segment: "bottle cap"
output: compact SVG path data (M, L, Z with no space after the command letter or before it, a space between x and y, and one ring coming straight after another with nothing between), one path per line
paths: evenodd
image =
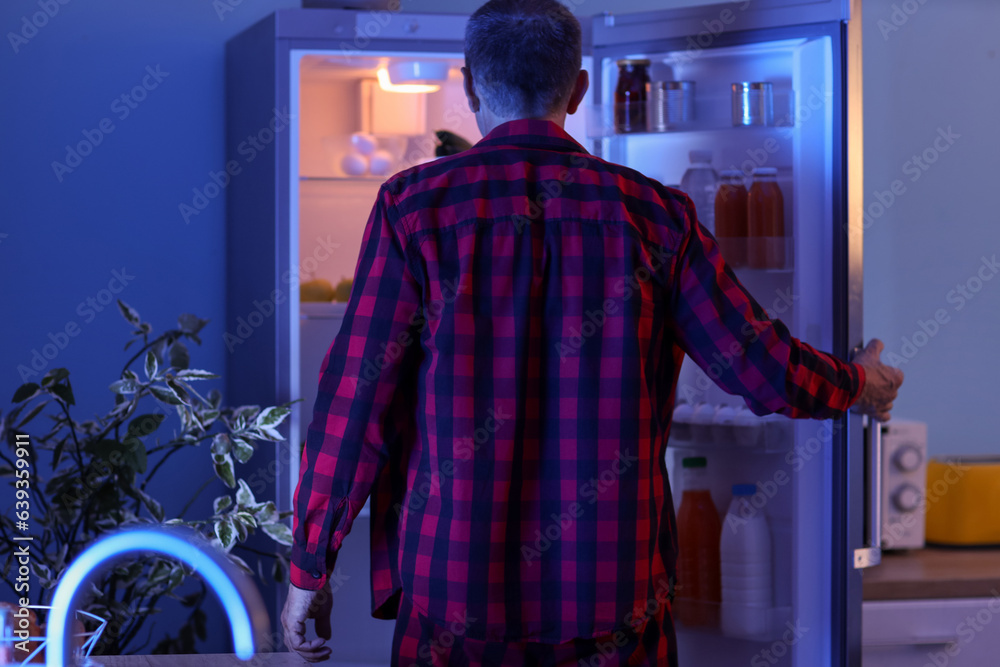
M751 496L755 495L757 491L756 484L737 484L732 486L732 492L734 496Z
M761 167L753 170L753 176L777 176L777 169L772 167Z
M686 457L682 459L682 467L686 469L689 468L703 468L707 466L707 461L706 457L701 456L697 457Z
M648 66L651 64L651 60L643 58L627 58L623 59L619 59L617 62L617 66Z
M712 150L693 150L689 152L689 158L691 163L711 163L713 155Z

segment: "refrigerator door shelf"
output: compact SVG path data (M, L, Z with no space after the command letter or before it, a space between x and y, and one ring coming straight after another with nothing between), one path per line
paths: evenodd
M737 452L742 451L760 454L776 454L791 451L794 445L794 425L792 421L778 415L770 415L765 417L753 417L753 421L737 425L726 426L714 424L707 430L695 428L686 430L679 429L670 435L669 447L689 450L708 450L720 452ZM681 434L690 436L682 439Z
M791 643L794 639L794 627L791 607L763 607L732 602L715 603L693 600L702 609L715 609L711 617L721 619L720 627L709 627L685 624L677 620L678 626L686 632L697 633L702 640L723 637L761 643L781 642L785 641ZM679 599L674 602L675 608L689 600Z
M766 131L774 132L782 128L795 127L795 92L790 90L775 91L773 95L774 120L770 126L734 126L731 117L731 108L732 102L730 94L700 95L696 84L693 117L686 122L669 122L665 132L652 129L643 132L620 133L615 130L615 104L592 105L586 109L587 131L588 138L594 139L618 137L642 136L652 134L670 134L686 132L708 131L719 132L732 131L744 133ZM647 119L651 119L654 115L652 108L647 110Z

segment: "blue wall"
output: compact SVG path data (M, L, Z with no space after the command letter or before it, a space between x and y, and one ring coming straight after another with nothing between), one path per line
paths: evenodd
M995 200L997 188L996 161L1000 153L1000 32L1000 3L984 0L953 0L949 2L899 2L895 0L864 0L865 206L870 215L865 233L865 331L882 338L907 375L893 415L928 422L931 455L995 453L1000 449L1000 412L997 399L1000 359L995 342L1000 328L1000 274L982 258L1000 260L1000 227ZM890 190L895 181L900 195L893 197Z
M55 358L34 357L37 366L70 368L78 403L76 416L82 419L111 407L110 385L126 358L121 348L131 332L111 299L111 289L161 331L174 325L179 314L190 312L212 321L203 333L204 345L192 349L192 365L225 374L227 360L222 338L225 292L225 201L220 196L187 225L177 209L224 166L224 45L227 39L276 9L297 6L297 0L172 0L165 2L110 0L9 0L0 5L0 137L0 188L4 211L0 218L0 352L0 409L5 411L15 388L23 382L18 366L31 370L35 351ZM211 470L206 448L187 453L153 491L158 498L175 497L178 508ZM53 168L53 162L67 164L67 148L83 141L98 144L70 171ZM43 26L25 29L25 17ZM204 495L208 501L219 489L210 489Z

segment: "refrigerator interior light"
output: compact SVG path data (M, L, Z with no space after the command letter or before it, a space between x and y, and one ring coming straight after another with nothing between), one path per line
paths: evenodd
M403 61L391 63L386 67L379 68L377 74L379 83L383 90L391 92L413 92L426 93L435 92L440 89L440 84L448 80L449 68L446 62L423 61Z
M392 83L387 69L383 68L379 68L377 72L377 76L380 88L386 92L407 93L431 93L436 92L440 89L440 85L434 84L396 84Z

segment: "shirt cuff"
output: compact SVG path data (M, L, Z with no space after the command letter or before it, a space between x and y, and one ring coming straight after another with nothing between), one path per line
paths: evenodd
M333 571L336 563L337 553L330 553L323 564L320 564L316 556L310 555L303 551L299 552L298 547L293 547L293 553L289 576L291 584L301 589L308 590L318 590L325 586L329 579L329 573Z

